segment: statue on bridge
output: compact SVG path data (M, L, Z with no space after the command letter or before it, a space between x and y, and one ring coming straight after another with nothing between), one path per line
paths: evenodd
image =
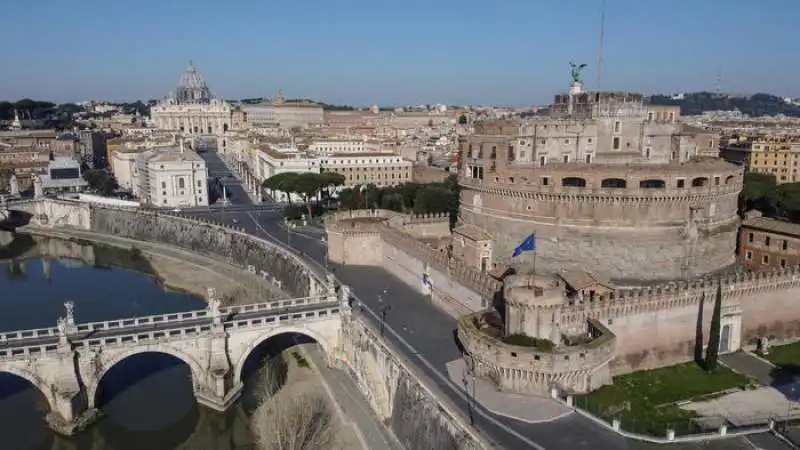
M65 319L67 328L71 328L75 327L74 312L74 302L68 301L63 304L66 311L66 315Z
M213 320L214 325L221 325L222 319L220 309L221 303L219 299L216 294L216 290L211 287L207 287L207 296L208 310Z
M63 346L69 344L67 337L67 321L64 317L60 317L57 322L58 335L59 339L59 346Z
M327 295L328 299L332 299L336 298L336 278L332 273L328 273L326 279L327 277Z

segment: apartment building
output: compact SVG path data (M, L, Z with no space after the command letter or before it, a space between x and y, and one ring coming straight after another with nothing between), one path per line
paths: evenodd
M772 218L762 217L756 212L751 212L743 222L739 234L739 260L753 271L768 271L777 268L800 266L800 224L793 223Z
M800 136L774 136L770 137L761 137L753 140L750 148L748 165L749 171L773 175L778 183L799 182L800 178L798 171L798 164L800 164Z

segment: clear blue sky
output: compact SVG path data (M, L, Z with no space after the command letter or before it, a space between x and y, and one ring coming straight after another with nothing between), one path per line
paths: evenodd
M161 98L174 88L189 59L193 59L214 92L225 98L270 96L281 87L287 97L306 97L337 104L384 104L452 103L521 105L549 103L554 92L566 89L569 82L569 60L588 63L587 87L594 88L599 21L600 0L395 0L73 0L0 0L0 28L4 40L0 56L0 99L37 98L62 102L93 99L126 100ZM800 40L796 31L800 0L607 0L604 84L606 88L653 93L715 89L718 68L722 68L722 90L730 92L769 92L778 95L800 95Z

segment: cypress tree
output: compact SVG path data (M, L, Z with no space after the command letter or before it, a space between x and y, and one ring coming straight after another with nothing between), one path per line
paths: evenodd
M713 371L717 368L719 352L721 327L722 286L720 282L717 292L710 327L708 347L706 352L705 367L707 371Z

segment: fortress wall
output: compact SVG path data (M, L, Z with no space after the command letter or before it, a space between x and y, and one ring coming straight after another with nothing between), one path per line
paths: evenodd
M718 285L722 284L724 325L729 314L741 317L741 326L734 325L731 351L742 345L753 345L759 337L784 340L800 337L800 309L796 306L800 295L800 266L766 273L737 274L721 278L659 285L643 289L617 291L614 296L564 307L560 319L563 326L568 327L591 318L602 320L617 336L617 356L612 363L612 370L617 373L648 369L691 360L694 356L697 327L701 300L703 304L703 342L707 343L711 318Z
M741 303L742 315L742 339L743 345L755 345L760 336L779 341L800 338L800 282L787 286L783 289L777 289L750 295L743 299ZM795 275L799 280L800 276Z
M343 327L342 342L342 358L361 392L367 399L379 418L387 425L405 448L411 450L447 449L460 450L475 450L491 447L470 427L444 395L431 390L433 383L404 361L399 352L384 341L373 328L357 320L351 320Z
M417 257L384 242L382 251L383 259L381 264L383 268L417 291L425 295L430 295L433 304L455 318L480 310L488 306L489 299L453 280L448 271L437 269ZM423 274L427 274L428 285L424 281Z

